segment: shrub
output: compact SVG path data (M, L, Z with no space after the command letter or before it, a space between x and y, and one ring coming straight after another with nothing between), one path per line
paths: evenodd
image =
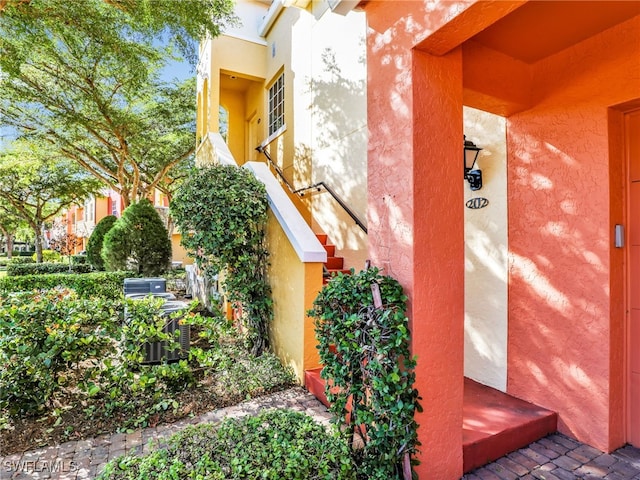
M105 268L103 259L101 253L105 236L113 226L117 220L117 217L113 215L109 215L99 221L88 240L86 250L86 259L96 270L104 270Z
M406 301L402 287L395 279L380 274L378 268L370 268L349 276L340 274L325 285L314 302L314 309L308 313L316 319L316 333L321 362L324 366L321 374L324 379L330 380L333 387L325 389L335 421L350 420L344 431L346 438L359 437L364 447L351 451L358 470L358 478L381 480L403 477L403 472L411 468L411 455L415 453L417 443L417 424L414 418L415 411L420 409L417 390L413 389L415 361L411 356L408 320L405 315Z
M42 251L42 261L45 262L60 262L62 258L61 254L58 252L54 250L48 250L46 249ZM35 263L36 259L36 255L35 252L32 256L32 259Z
M99 302L79 299L74 292L62 289L55 289L44 293L18 293L4 297L0 311L0 363L3 367L0 371L0 409L8 409L11 414L29 414L44 408L56 389L67 382L65 372L74 364L93 358L101 358L111 343L105 324L113 318L114 304L104 300Z
M87 260L87 255L77 254L71 256L71 263L74 265L85 265L90 264Z
M7 275L11 276L35 275L61 273L74 273L79 274L84 273L88 273L92 271L92 265L70 265L62 263L34 263L20 264L10 263L7 268Z
M12 257L28 257L30 260L35 261L35 260L31 258L35 253L34 251L27 251L15 250L13 251L12 252Z
M248 170L232 166L220 165L193 170L177 191L171 203L171 213L182 234L181 242L195 258L199 266L210 276L225 269L223 285L226 296L233 305L241 307L243 314L242 319L248 331L248 338L253 354L260 355L269 346L268 327L272 317L272 306L270 287L266 278L268 252L265 246L265 236L268 204L265 186Z
M12 292L20 292L38 290L49 290L59 286L72 289L82 298L97 297L107 299L121 299L123 295L123 284L125 278L131 277L131 272L96 272L84 274L63 274L31 275L8 277L0 277L0 295L5 295Z
M107 271L131 269L144 276L155 276L165 272L168 268L171 256L171 243L166 229L159 215L149 200L143 199L138 202L129 206L106 234L103 243L102 255Z
M303 480L314 479L354 479L354 469L351 463L347 444L338 437L335 432L329 432L307 415L289 410L268 410L254 416L239 418L227 418L218 426L207 424L189 427L169 439L167 448L156 450L143 457L132 455L120 457L110 461L98 478L102 480L141 480L150 478L165 480L178 478L241 479Z
M35 259L33 259L30 253L29 256L13 256L9 263L14 264L24 264L35 263Z

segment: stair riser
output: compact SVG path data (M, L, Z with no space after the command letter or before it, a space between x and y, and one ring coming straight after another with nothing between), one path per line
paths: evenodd
M344 263L344 259L341 257L328 257L326 262L325 263L326 266L328 270L339 270L343 269Z

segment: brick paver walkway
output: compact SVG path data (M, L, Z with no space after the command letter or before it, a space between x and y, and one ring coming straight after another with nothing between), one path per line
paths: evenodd
M130 434L102 435L92 439L67 442L59 445L4 457L0 456L0 480L32 480L39 479L72 480L94 479L107 462L113 458L128 452L148 452L151 448L148 442L152 440L160 442L188 425L207 422L215 423L227 417L237 417L256 414L260 410L268 408L287 408L306 413L322 423L329 423L331 416L327 410L317 399L302 388L298 387L242 403L238 405L220 409L195 417L186 419L172 424L143 429Z
M152 447L148 444L152 440L159 442L190 424L209 422L215 423L226 417L236 417L255 414L264 408L288 408L309 414L321 423L329 423L331 416L320 402L305 390L297 387L171 424L140 430L130 434L102 435L96 438L69 442L59 445L4 457L0 456L0 480L30 480L41 479L64 480L78 480L93 479L110 459L129 452L148 452ZM605 454L593 448L575 441L561 434L554 434L464 476L461 480L510 480L517 479L534 480L602 479L611 480L640 480L640 449L625 447L611 454Z
M527 447L512 453L490 464L480 468L464 476L462 480L512 480L516 479L533 480L562 480L585 479L628 480L640 480L640 449L626 446L610 454L606 454L594 448L576 441L561 434L556 433L531 444Z

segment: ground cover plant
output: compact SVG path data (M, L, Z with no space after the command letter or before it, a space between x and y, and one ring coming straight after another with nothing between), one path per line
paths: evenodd
M121 298L82 297L70 289L55 288L51 290L0 294L0 452L8 454L58 442L150 426L237 403L245 399L287 387L292 384L292 375L283 369L275 356L268 354L255 358L244 349L244 339L221 317L200 315L193 305L179 321L191 326L191 348L182 360L152 365L143 363L143 344L160 340L173 341L162 328L167 321L158 299L127 301L127 318L125 322L125 301Z
M219 425L204 424L190 427L170 438L166 448L158 449L142 457L131 455L119 457L108 463L99 480L145 480L151 478L162 480L192 478L215 480L250 479L296 480L331 479L355 479L353 466L350 459L348 446L337 434L335 430L330 432L307 415L289 410L272 410L262 412L256 416L226 419Z

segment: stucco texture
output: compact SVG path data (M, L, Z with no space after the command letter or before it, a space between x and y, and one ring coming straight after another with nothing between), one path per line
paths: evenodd
M509 288L509 392L558 412L562 431L605 450L610 450L623 443L622 418L624 414L622 384L624 347L621 324L624 318L610 316L612 296L620 296L619 283L611 273L612 226L610 215L620 216L622 207L610 189L610 171L616 171L621 159L609 157L608 121L607 108L640 95L640 62L637 56L640 44L640 17L631 20L534 65L534 108L508 118L510 284ZM612 283L617 285L617 291L610 290Z

